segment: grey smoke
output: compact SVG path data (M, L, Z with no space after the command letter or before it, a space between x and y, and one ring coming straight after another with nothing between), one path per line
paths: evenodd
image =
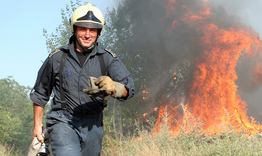
M191 0L178 0L173 4L175 9L167 14L166 10L167 4L167 0L160 1L158 0L128 0L128 5L133 6L128 10L134 33L135 44L136 48L142 50L144 55L148 56L153 60L156 71L156 75L150 90L150 98L156 98L153 100L163 99L167 98L164 94L168 95L170 91L176 92L176 95L181 96L187 96L188 91L188 87L192 81L192 76L194 73L195 68L194 67L196 58L203 55L203 47L197 45L196 40L203 35L203 34L190 27L182 22L177 25L173 31L169 31L173 21L177 20L183 17L187 11L183 6L187 6L193 12L197 12L202 6L199 1ZM221 28L226 29L235 25L242 25L248 27L252 27L257 31L262 33L262 30L258 30L262 22L257 22L259 16L256 12L262 4L256 0L210 0L210 5L214 5L211 11L215 14L211 16L210 20ZM240 60L236 70L239 78L236 82L238 86L238 92L243 100L247 102L249 115L251 115L260 120L261 116L262 104L261 100L262 90L261 86L256 86L252 84L253 77L251 71L252 63L245 63L244 56ZM173 72L177 72L178 76L176 82L171 83ZM178 91L184 92L184 94L177 94ZM170 87L175 84L176 88Z

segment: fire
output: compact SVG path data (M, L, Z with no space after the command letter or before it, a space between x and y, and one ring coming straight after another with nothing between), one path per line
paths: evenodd
M147 96L148 92L147 89L143 90L143 95L144 93L143 100L147 99L146 98L146 94Z
M173 76L175 76L174 79L174 80L178 79L176 77L176 72L174 72Z
M239 132L244 131L249 135L261 132L262 126L257 124L254 118L247 116L247 106L246 102L242 100L240 96L237 92L238 87L235 82L238 78L235 68L240 57L245 53L251 56L256 56L261 48L262 43L257 34L250 28L246 28L239 26L230 27L229 29L221 28L213 22L211 18L212 12L212 7L209 5L207 0L200 1L203 6L196 12L190 11L191 7L184 5L180 5L181 8L185 10L186 13L181 17L173 21L170 26L168 32L176 31L176 26L184 24L202 34L201 38L195 39L198 46L203 50L202 55L196 58L196 63L193 83L192 83L187 101L187 103L178 105L174 107L172 103L165 102L159 109L159 114L155 126L159 132L164 117L167 112L168 116L168 120L167 123L171 124L170 132L176 134L180 132L182 125L186 125L183 130L188 131L192 130L190 126L199 126L203 132L208 135L214 135L222 132L229 131ZM170 16L172 11L177 10L176 5L177 0L169 0L166 9L166 16ZM262 65L253 70L256 75L255 79L260 80L260 85L262 75L261 71ZM143 94L148 93L147 90ZM175 77L176 73L173 74Z

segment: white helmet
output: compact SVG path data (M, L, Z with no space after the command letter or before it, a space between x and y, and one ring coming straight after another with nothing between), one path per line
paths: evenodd
M90 3L86 3L88 4L79 7L75 10L70 20L71 24L71 29L73 33L74 31L74 26L86 27L91 28L96 28L100 29L99 34L100 35L103 29L104 24L105 26L104 17L102 13L98 8L94 6Z

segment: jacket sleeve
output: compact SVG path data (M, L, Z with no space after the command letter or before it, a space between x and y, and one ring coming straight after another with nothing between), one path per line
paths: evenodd
M46 107L45 106L49 100L50 96L52 92L54 81L53 70L52 66L52 62L50 58L47 58L41 67L38 73L37 79L35 85L30 94L30 99L36 104L42 107Z
M113 80L121 83L125 85L125 87L127 90L128 91L128 95L125 99L121 98L118 100L123 101L124 101L134 96L135 87L133 79L130 73L127 69L126 67L119 58L114 58L112 62L110 63L109 70L109 75Z

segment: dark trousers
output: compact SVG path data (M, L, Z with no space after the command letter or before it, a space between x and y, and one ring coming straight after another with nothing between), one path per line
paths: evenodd
M65 110L61 110L57 111L51 111L47 116L47 128L50 134L51 138L51 145L54 156L97 156L100 154L102 147L102 141L104 133L102 123L103 118L102 114L98 116L94 117L90 117L78 116L72 115Z

